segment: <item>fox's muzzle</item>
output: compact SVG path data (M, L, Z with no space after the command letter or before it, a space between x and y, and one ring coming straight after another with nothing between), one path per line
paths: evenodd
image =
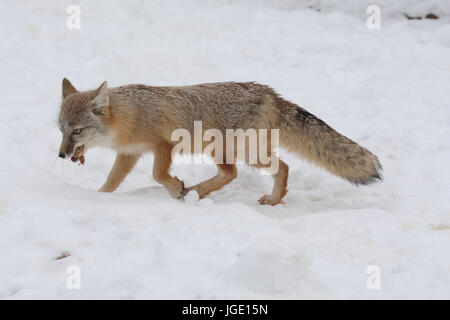
M70 155L73 151L73 143L70 137L63 137L60 147L59 152L59 157L61 158L65 158L66 155Z

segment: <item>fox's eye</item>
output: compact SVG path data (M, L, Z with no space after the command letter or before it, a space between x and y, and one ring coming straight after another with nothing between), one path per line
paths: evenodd
M72 131L74 132L72 133L77 135L81 133L82 129L75 129Z

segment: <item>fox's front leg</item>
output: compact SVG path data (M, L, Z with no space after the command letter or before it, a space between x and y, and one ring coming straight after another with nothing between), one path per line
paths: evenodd
M134 167L138 160L140 156L138 155L133 155L118 153L113 167L109 174L107 179L103 186L98 190L101 192L112 192L117 189L117 188L127 175Z
M154 157L153 176L155 180L165 186L168 190L171 196L177 199L182 198L187 193L187 189L185 189L183 181L181 181L177 178L170 175L169 171L171 164L171 154L172 146L168 145L158 145L154 150Z

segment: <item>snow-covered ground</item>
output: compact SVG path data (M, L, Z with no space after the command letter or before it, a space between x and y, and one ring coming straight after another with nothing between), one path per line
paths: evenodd
M450 298L450 26L449 1L381 1L381 30L367 30L365 6L376 1L73 1L81 7L81 30L66 29L68 1L0 1L0 106L0 299L152 298L290 298L301 299L324 298ZM102 149L89 150L84 168L56 157L61 137L56 124L63 77L67 77L80 89L91 89L108 79L110 86L134 83L177 85L222 81L256 81L273 86L283 96L303 106L341 132L377 154L384 167L384 183L358 188L288 154L283 156L291 168L288 194L282 206L260 206L256 200L271 189L272 179L247 168L240 168L238 179L202 201L176 201L151 178L152 155L145 156L115 194L97 193L114 161L114 152ZM190 185L216 174L213 165L175 165L172 172ZM81 270L81 290L67 289L67 266L78 265ZM380 267L381 290L371 290L366 286L368 266ZM412 14L439 13L440 20L407 20L401 15L410 8Z

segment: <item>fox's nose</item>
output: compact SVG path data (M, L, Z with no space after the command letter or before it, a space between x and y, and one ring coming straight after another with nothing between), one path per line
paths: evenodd
M59 157L61 158L65 158L65 154L61 153L59 153Z

